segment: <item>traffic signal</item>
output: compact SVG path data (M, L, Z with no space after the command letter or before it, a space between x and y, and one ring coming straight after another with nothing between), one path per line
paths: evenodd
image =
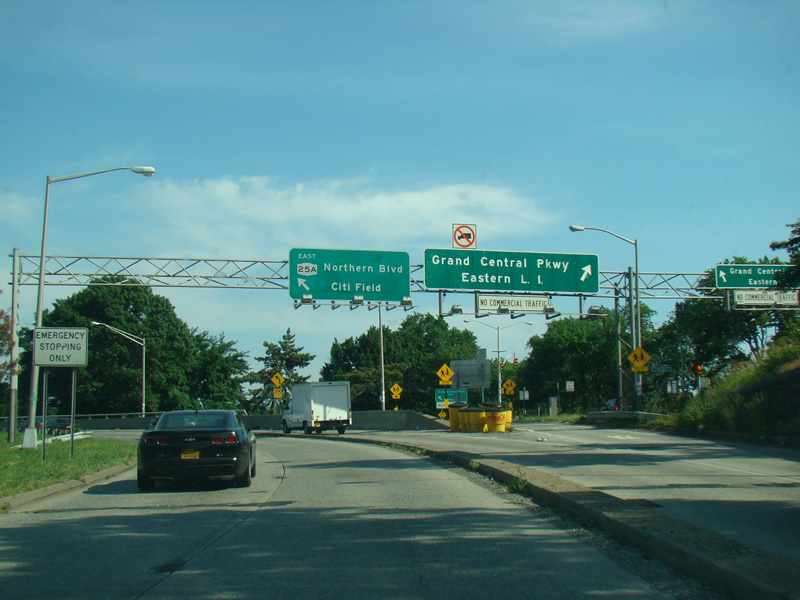
M698 378L702 376L702 366L700 365L699 364L696 368Z
M513 360L513 365L516 366L518 365L518 358L515 356Z

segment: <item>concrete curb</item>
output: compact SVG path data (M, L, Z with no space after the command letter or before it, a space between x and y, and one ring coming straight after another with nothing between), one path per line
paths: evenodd
M339 441L378 444L423 453L468 469L474 469L505 484L524 481L524 493L537 501L567 512L583 522L601 529L619 541L634 546L681 572L716 589L737 600L800 600L800 565L789 559L762 551L692 524L661 514L655 509L630 500L624 500L536 469L499 460L487 459L481 455L361 436L357 438L341 436L317 438Z
M95 473L89 474L77 480L70 480L58 483L53 485L12 496L0 498L0 507L8 505L8 510L13 509L44 498L78 488L83 487L88 487L100 481L107 479L134 467L137 464L135 459L124 464L118 465Z

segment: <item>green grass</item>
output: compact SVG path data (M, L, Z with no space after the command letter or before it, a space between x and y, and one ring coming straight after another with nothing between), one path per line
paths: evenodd
M7 440L0 441L0 498L48 486L57 483L79 478L134 459L136 455L136 444L116 440L87 438L74 440L74 455L70 460L69 453L70 446L69 441L54 440L46 446L46 461L42 460L41 448L33 449L22 449L10 447Z

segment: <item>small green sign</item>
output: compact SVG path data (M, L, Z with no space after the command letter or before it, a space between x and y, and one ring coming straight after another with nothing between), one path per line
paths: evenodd
M456 402L467 402L467 389L435 389L436 408L444 408L451 403Z
M448 289L482 291L555 292L590 294L596 294L599 290L598 257L594 255L490 251L448 249L425 249L425 287L431 289Z
M410 260L407 252L346 250L296 249L290 250L289 263L289 290L291 299L299 299L308 296L315 300L351 300L359 296L365 301L376 301L399 302L410 296Z
M787 269L791 265L763 264L722 264L716 266L715 272L717 288L724 289L768 288L776 286L776 275Z

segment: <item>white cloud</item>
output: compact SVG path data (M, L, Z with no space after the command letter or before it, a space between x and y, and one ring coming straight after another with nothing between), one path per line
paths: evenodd
M148 245L159 248L159 255L265 259L284 257L292 247L401 250L418 252L425 247L448 247L452 222L477 223L480 235L499 239L535 233L554 221L554 216L541 208L538 202L506 187L469 183L438 185L416 190L377 190L368 179L336 180L281 185L268 177L248 177L158 182L150 191L149 205L143 213L152 215L153 222L141 225L155 241Z

